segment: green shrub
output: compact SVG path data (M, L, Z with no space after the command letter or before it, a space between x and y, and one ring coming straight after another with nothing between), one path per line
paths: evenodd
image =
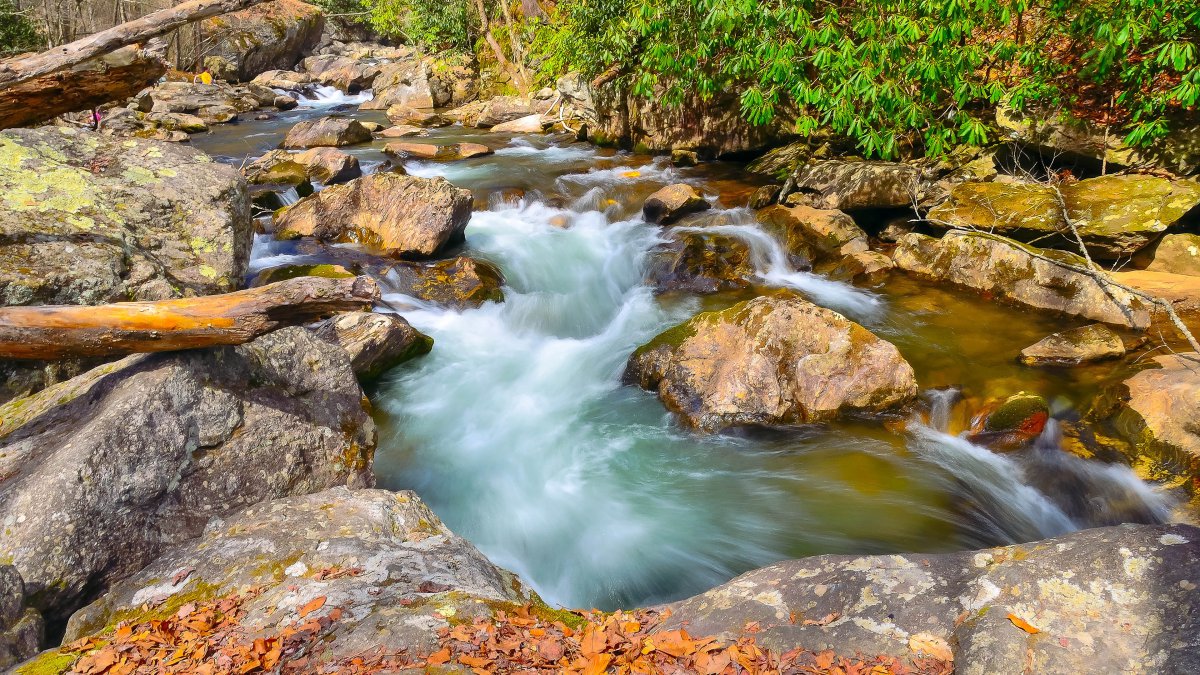
M28 13L19 11L10 0L0 0L0 55L5 56L30 51L37 51L46 48L46 41L40 32L29 18Z

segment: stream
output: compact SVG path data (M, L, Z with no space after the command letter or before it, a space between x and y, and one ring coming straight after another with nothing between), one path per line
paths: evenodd
M1059 419L1071 420L1121 368L1110 365L1063 370L1030 369L1015 363L1020 348L1077 323L1009 307L895 275L880 287L861 288L793 268L779 243L759 228L744 203L758 183L734 163L675 169L665 159L595 148L563 136L511 136L455 127L433 130L424 142L480 141L496 149L495 155L449 163L406 161L409 175L443 177L473 192L477 201L462 253L495 262L506 275L505 302L463 311L447 310L385 290L385 301L436 342L431 354L394 369L368 391L382 431L374 465L380 488L415 490L452 529L478 546L494 562L517 573L551 604L609 609L680 599L780 559L825 553L936 552L1034 540L1098 525L1169 520L1173 501L1122 466L1081 459L1062 450L1061 426L1053 420L1033 447L1001 456L954 434L983 399L1029 390L1046 396ZM899 431L869 420L702 436L678 426L653 394L620 382L626 360L638 345L695 313L747 299L751 293L657 296L643 282L648 251L662 239L662 229L641 220L641 203L656 189L673 182L691 182L716 206L689 226L715 229L750 245L762 287L795 289L814 302L843 313L898 346L917 372L928 414ZM362 101L326 92L323 98L269 120L226 125L193 139L194 146L235 165L272 149L294 122ZM336 251L318 256L259 234L251 273L276 265L336 260ZM387 162L379 142L347 148L370 172ZM382 112L350 112L361 119L386 122Z

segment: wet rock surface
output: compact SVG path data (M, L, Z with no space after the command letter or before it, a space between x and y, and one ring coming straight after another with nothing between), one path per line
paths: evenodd
M1200 595L1195 592L1200 568L1200 529L1185 525L1153 526L1124 525L1079 532L1045 541L973 552L876 556L820 556L778 563L743 575L704 594L671 605L671 626L685 626L690 634L738 636L751 621L760 626L755 635L760 645L784 651L795 646L908 657L935 649L952 650L956 672L968 675L1017 672L1075 673L1092 671L1186 673L1200 668Z
M151 300L226 292L237 288L246 269L252 237L247 187L234 168L214 163L204 154L177 145L138 139L117 139L93 132L50 127L0 132L0 194L0 305L65 304L94 304L126 300Z
M1026 365L1046 365L1067 366L1122 357L1126 352L1125 344L1120 335L1102 324L1093 324L1055 333L1022 350L1020 354L1020 361Z
M735 237L696 230L675 228L666 233L667 241L655 247L650 254L646 279L659 292L680 291L694 293L714 293L727 290L738 290L750 287L756 274L751 250L744 242Z
M389 653L427 649L436 644L436 629L491 615L495 608L514 608L532 599L514 575L492 565L472 544L450 532L413 492L337 489L256 505L230 518L213 520L199 539L176 547L72 617L65 641L102 629L148 602L168 614L187 602L260 586L263 592L246 606L242 625L276 632L299 619L298 610L319 596L326 600L311 618L342 608L342 619L330 625L323 637L326 648L313 655L312 667L379 649ZM191 570L185 578L173 582L180 570Z
M643 216L647 221L658 224L667 224L675 222L687 215L712 208L710 204L691 185L681 183L667 186L657 191L648 197L643 206Z
M1132 444L1131 454L1146 456L1156 462L1177 467L1185 475L1200 476L1200 354L1188 352L1154 357L1152 366L1137 373L1111 389L1102 400L1098 417L1106 418L1113 428Z
M382 314L367 312L352 312L339 315L317 325L314 329L317 335L342 347L349 355L352 369L361 380L368 381L376 379L386 371L409 360L428 353L432 349L433 339L413 328L406 320L396 314Z
M317 491L338 485L369 486L374 482L370 468L375 442L374 425L362 406L362 394L345 351L300 328L285 328L241 346L133 356L95 369L0 409L0 517L6 525L0 536L0 554L21 572L30 602L51 620L60 621L111 584L137 571L171 545L199 534L209 519L268 499Z
M471 209L471 192L457 188L442 178L429 179L389 173L366 176L341 185L333 186L302 200L275 216L276 236L282 240L308 236L325 241L358 242L387 255L400 256L429 256L462 239Z
M709 432L740 425L801 424L830 420L849 413L886 411L910 400L918 393L913 370L894 347L843 316L810 303L795 295L784 293L756 298L722 311L702 313L660 335L634 352L626 368L625 379L657 393L667 409L680 415L685 424Z
M868 236L849 215L837 210L818 209L806 206L785 207L781 206L772 206L759 211L757 217L767 231L777 237L792 254L813 257L840 259L853 254L869 251Z
M403 294L446 307L461 309L478 307L487 302L504 302L503 290L504 278L499 268L485 260L461 256L450 259L432 262L400 262L390 267L387 279L392 288Z
M259 158L245 169L249 182L257 184L280 185L297 185L314 180L326 185L330 185L349 181L362 175L360 163L356 157L331 147L319 147L295 153L284 150L274 150Z

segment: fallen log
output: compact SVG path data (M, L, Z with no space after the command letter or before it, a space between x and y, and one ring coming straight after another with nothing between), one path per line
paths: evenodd
M109 357L128 354L242 344L277 328L311 322L336 312L369 309L380 296L378 285L368 277L333 279L314 277L299 277L260 287L219 295L149 302L133 302L94 306L45 306L0 308L0 359L55 359L102 356Z
M144 48L138 45L131 45L81 63L67 69L14 84L0 90L0 129L23 126L44 121L65 113L94 108L111 101L130 98L159 79L168 69L164 59L165 43L155 40Z
M268 0L190 0L169 8L164 9L64 45L58 46L44 52L16 57L0 62L0 91L20 83L69 68L129 45L143 43L193 22L248 8Z

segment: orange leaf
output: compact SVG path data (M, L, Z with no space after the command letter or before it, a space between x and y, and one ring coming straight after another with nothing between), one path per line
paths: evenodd
M606 670L613 658L611 654L597 654L588 658L587 666L583 670L583 675L602 675Z
M1011 621L1013 625L1030 634L1037 634L1042 631L1028 622L1012 613L1008 613L1007 618Z
M318 596L307 603L298 610L298 614L302 618L324 606L326 600L326 596Z
M485 657L479 657L467 655L463 655L457 658L459 662L469 667L483 667L491 664L492 660Z
M585 627L583 637L581 643L581 649L584 655L598 654L605 649L607 642L607 637L595 624L590 624Z
M444 664L450 661L451 657L449 649L445 648L431 654L427 659L427 663L434 665Z

